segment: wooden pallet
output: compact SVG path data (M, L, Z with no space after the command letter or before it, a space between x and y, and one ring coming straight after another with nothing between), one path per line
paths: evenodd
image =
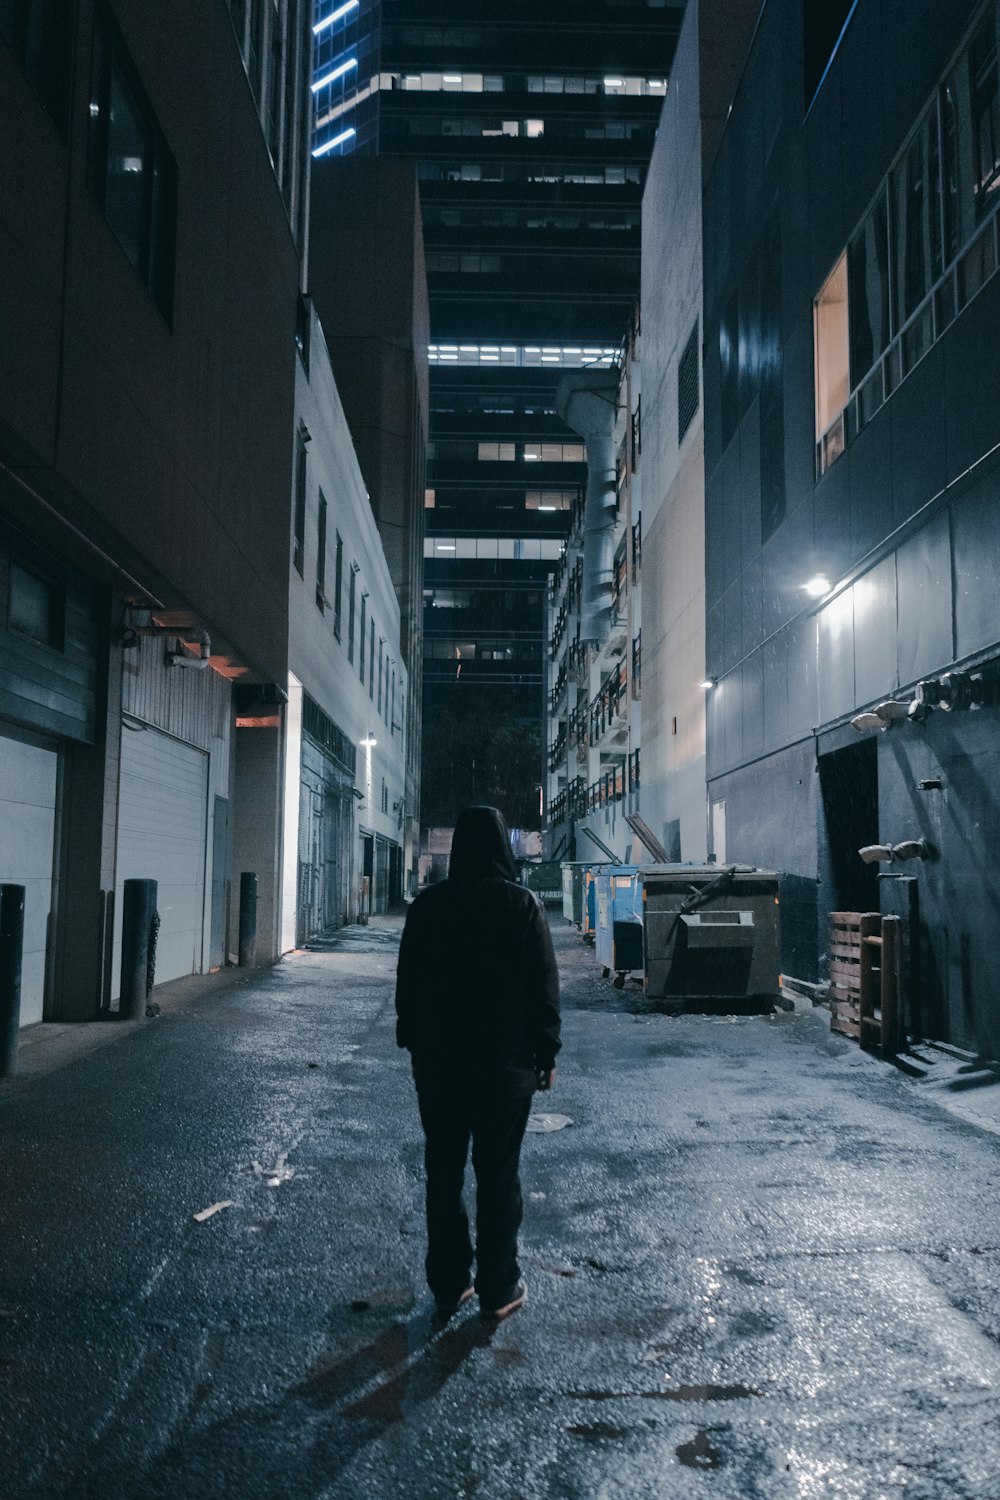
M830 998L833 1015L832 1029L857 1039L862 1047L879 1051L887 1059L899 1049L899 970L902 934L900 918L893 916L882 918L879 913L831 913L831 973Z
M879 913L834 912L830 914L831 928L830 1001L833 1015L832 1030L860 1040L862 1033L862 969L863 939L879 934L881 919Z

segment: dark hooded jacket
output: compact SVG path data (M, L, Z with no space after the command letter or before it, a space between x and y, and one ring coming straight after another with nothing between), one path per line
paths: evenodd
M411 1051L416 1062L440 1062L459 1068L551 1068L560 1046L559 991L557 967L543 907L534 893L516 883L516 870L503 817L494 807L469 807L457 819L447 881L420 894L409 908L399 953L396 995L398 1045Z

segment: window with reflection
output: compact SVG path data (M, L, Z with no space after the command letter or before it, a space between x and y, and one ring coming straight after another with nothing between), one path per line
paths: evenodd
M162 314L169 322L172 316L177 182L176 167L144 90L109 12L102 4L96 18L88 145L88 180L110 228Z

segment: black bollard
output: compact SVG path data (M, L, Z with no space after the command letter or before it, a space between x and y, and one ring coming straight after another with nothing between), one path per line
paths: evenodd
M238 941L238 962L241 967L254 967L256 959L257 919L257 877L255 872L242 872L240 879L239 932Z
M19 885L5 884L0 887L0 1076L11 1076L16 1073L19 1034L25 888Z
M121 1019L136 1020L144 1017L149 984L150 944L157 903L157 881L145 879L126 879L124 883L122 937L121 976L119 1015Z

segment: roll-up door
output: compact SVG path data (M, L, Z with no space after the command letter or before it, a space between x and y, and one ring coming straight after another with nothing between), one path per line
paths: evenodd
M58 752L0 735L0 882L25 886L24 932L21 983L21 1025L25 1025L42 1020L48 926L51 907L56 812Z
M156 983L201 971L203 962L208 770L208 753L151 728L124 727L122 738L116 888L114 995L119 993L122 897L125 879L148 878L158 881L157 905L160 917L156 963Z

